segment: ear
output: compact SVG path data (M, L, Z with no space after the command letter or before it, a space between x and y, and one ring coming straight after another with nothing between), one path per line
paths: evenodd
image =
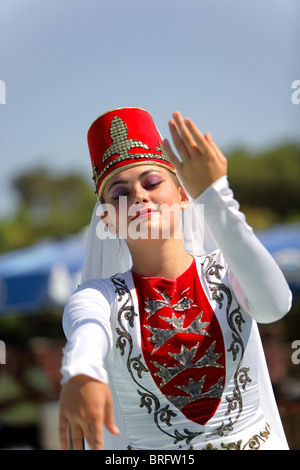
M108 212L106 211L102 213L100 217L102 222L108 227Z
M189 204L189 200L187 195L183 187L181 186L179 186L180 200L180 205L182 210L185 210L187 208Z

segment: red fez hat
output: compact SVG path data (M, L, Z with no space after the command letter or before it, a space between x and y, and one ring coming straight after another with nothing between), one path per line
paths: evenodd
M160 134L150 114L145 110L138 108L121 108L109 111L99 117L91 126L88 132L88 144L90 152L97 195L100 199L105 183L114 175L132 167L143 164L145 165L154 164L164 167L175 173L175 170L168 160L164 150Z

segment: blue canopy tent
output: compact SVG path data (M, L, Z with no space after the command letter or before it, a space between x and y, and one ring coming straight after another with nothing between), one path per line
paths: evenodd
M0 256L0 315L15 313L29 314L42 312L43 308L54 307L62 307L79 282L83 260L86 237L86 231L73 236L69 236L60 240L44 240L33 245L25 248L6 253Z
M296 224L277 225L263 231L258 232L257 235L260 240L272 255L279 265L284 273L286 278L295 297L300 297L300 223L294 223Z
M12 312L18 312L22 314L28 314L42 312L44 308L55 307L62 308L69 296L79 283L84 254L86 238L86 229L78 234L69 236L60 240L45 240L28 247L1 255L0 260L0 316L6 315ZM289 225L279 225L257 233L259 239L274 257L282 269L292 290L295 297L300 295L300 224L293 224Z

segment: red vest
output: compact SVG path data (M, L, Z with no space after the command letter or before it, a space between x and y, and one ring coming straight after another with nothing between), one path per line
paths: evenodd
M194 259L188 270L174 280L143 277L133 273L133 277L139 303L139 311L141 327L142 347L145 360L153 379L160 390L173 405L180 409L186 418L202 425L206 423L214 414L220 402L225 382L225 354L223 336L219 323L209 303L201 285Z

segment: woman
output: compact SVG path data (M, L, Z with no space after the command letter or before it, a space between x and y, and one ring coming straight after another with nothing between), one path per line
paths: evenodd
M70 429L73 448L82 449L84 437L90 449L109 448L150 449L286 449L287 445L272 392L256 324L277 321L290 309L291 297L288 286L278 266L257 239L241 214L228 186L226 159L208 133L203 136L190 119L183 119L177 111L169 123L172 139L181 159L177 158L168 141L162 141L150 115L146 111L135 108L121 108L100 116L90 128L88 138L98 198L90 228L82 283L70 299L64 311L64 328L67 339L62 369L63 387L60 402L60 432L62 448L67 448L67 429Z

